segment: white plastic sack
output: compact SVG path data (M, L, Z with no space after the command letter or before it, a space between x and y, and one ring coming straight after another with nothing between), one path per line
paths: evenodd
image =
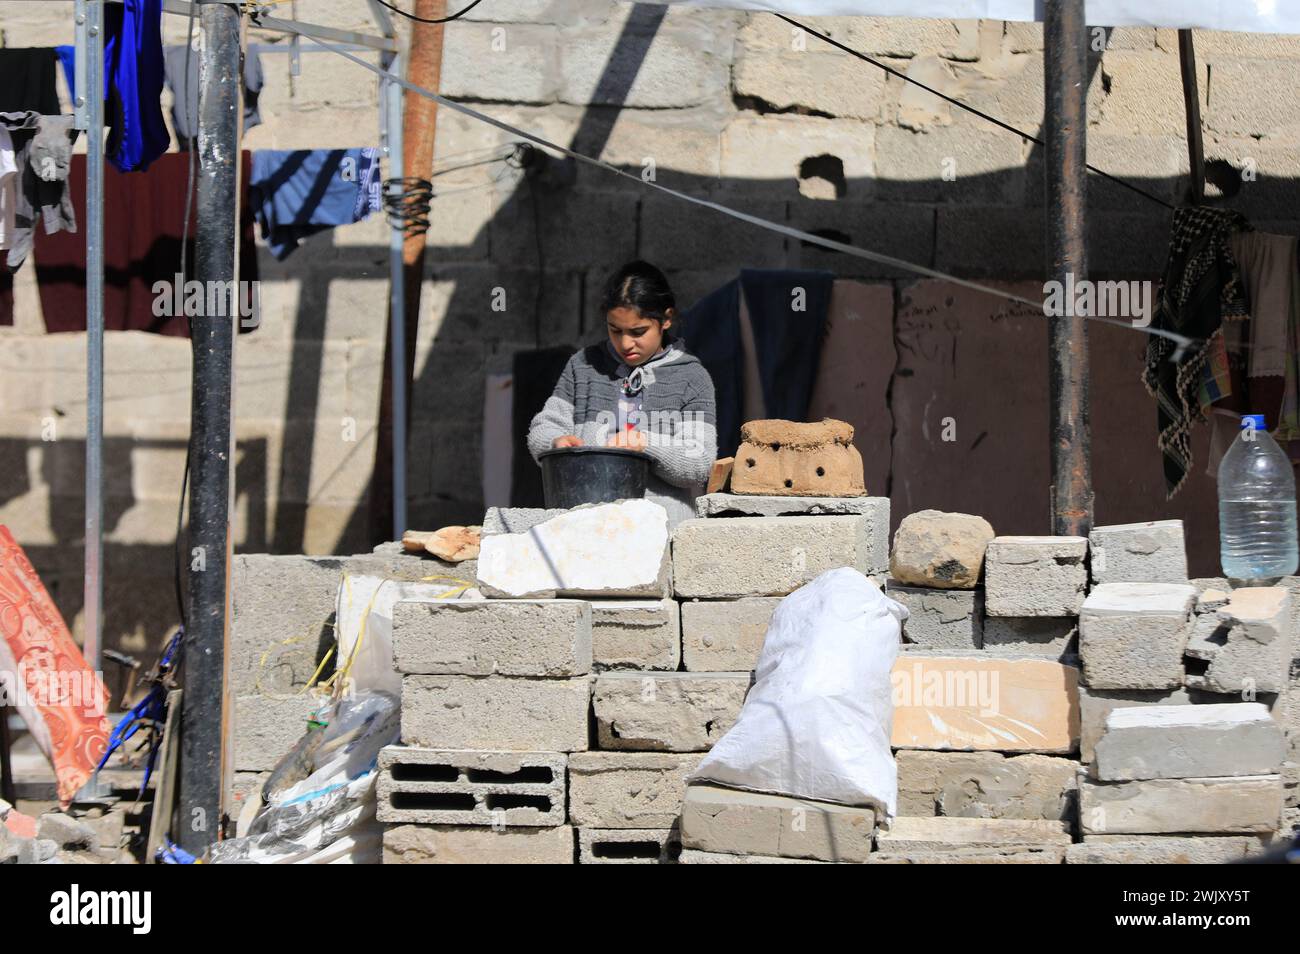
M890 747L892 716L891 671L899 651L901 622L909 613L859 571L847 567L827 571L782 600L773 613L756 669L756 678L735 724L711 749L689 780L714 782L730 787L851 805L871 805L891 820L896 811L897 773Z

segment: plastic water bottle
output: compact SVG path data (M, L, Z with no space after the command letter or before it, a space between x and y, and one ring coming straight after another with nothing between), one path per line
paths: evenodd
M1294 473L1289 458L1267 432L1263 415L1248 415L1242 418L1240 435L1221 461L1218 471L1218 489L1222 570L1228 579L1256 585L1267 585L1294 573L1300 560L1297 544L1297 511Z

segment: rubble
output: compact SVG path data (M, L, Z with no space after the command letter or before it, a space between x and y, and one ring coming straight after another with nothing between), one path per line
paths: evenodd
M995 536L992 526L983 518L966 514L925 510L905 516L894 537L890 563L890 574L899 584L944 589L973 589L980 580L988 544Z
M1189 662L1187 684L1192 687L1228 694L1276 693L1286 691L1293 650L1288 634L1292 631L1292 597L1286 588L1278 586L1234 589L1227 604L1213 613L1200 616L1186 645L1186 655L1204 666Z
M863 516L871 518L888 534L889 512L889 499L885 497L862 496L844 497L800 497L727 493L710 493L696 499L696 513L699 518L737 516Z

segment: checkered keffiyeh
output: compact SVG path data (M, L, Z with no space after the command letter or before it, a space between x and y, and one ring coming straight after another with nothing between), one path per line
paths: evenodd
M1167 494L1171 498L1181 487L1193 464L1190 435L1192 422L1205 422L1200 395L1208 358L1223 339L1222 322L1246 320L1250 315L1247 294L1228 241L1232 234L1253 229L1244 216L1234 210L1196 207L1174 210L1169 253L1157 297L1152 327L1180 333L1198 343L1181 355L1174 340L1150 335L1142 381L1157 403L1158 446L1162 452Z

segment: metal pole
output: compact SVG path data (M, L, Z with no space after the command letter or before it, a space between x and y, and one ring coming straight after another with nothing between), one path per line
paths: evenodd
M103 236L104 170L103 112L103 50L104 0L86 0L84 7L85 27L84 86L77 92L84 98L87 129L86 204L85 240L86 246L87 393L85 485L85 554L83 652L88 664L95 673L101 670L102 642L102 471L103 436L103 293L104 271Z
M407 527L407 470L406 463L408 411L405 272L403 257L404 229L399 221L390 228L390 371L392 391L392 502L393 540L400 540ZM399 180L404 177L403 146L403 88L398 84L385 79L384 86L389 178ZM400 55L393 55L387 67L390 73L399 76L402 65Z
M1178 34L1179 40L1180 68L1184 97L1190 177L1188 200L1193 205L1200 204L1204 198L1205 172L1204 154L1198 91L1198 81L1192 29L1179 29Z
M1083 0L1058 0L1044 5L1046 198L1051 277L1062 284L1069 301L1078 283L1087 277L1085 246L1086 161L1087 33ZM1090 461L1087 319L1068 306L1062 315L1049 318L1052 473L1052 530L1056 535L1086 535L1092 524L1093 502Z
M228 680L229 571L231 556L230 514L234 450L231 425L233 347L240 295L237 289L240 141L242 114L241 20L238 7L213 1L199 7L203 41L200 68L195 274L205 291L203 313L191 318L192 353L189 617L185 633L181 752L176 839L185 850L198 854L220 836L227 758Z

